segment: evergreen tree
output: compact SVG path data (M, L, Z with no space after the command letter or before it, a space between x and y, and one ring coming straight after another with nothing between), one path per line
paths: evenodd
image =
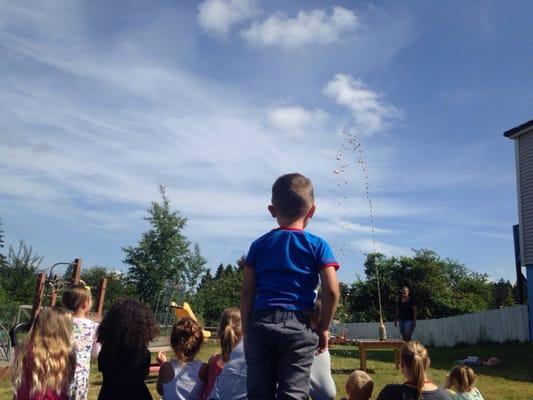
M26 244L24 241L20 241L17 249L9 247L7 259L4 265L0 266L0 286L3 292L9 296L10 300L27 304L31 304L33 298L36 281L36 274L43 258L35 254L31 246Z
M201 258L200 250L197 246L191 251L191 244L183 234L183 230L186 224L186 218L182 217L178 211L171 210L170 203L165 192L165 188L160 186L161 202L153 202L145 219L151 224L151 229L143 234L141 239L136 247L128 247L122 248L126 255L124 262L130 266L128 273L141 300L154 305L161 291L167 286L179 283L190 289L195 287L205 264L205 259Z

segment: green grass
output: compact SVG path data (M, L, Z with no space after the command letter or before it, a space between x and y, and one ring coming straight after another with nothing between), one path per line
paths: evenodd
M462 359L470 355L476 355L483 358L495 356L503 360L502 364L494 367L475 367L478 378L477 386L487 400L533 400L533 343L531 344L509 344L499 345L495 344L463 347L429 349L432 365L430 371L430 376L435 383L442 384L448 371L453 365L455 360ZM375 383L375 390L373 398L375 398L383 386L390 383L400 383L405 380L394 367L392 351L378 350L367 352L367 368ZM351 371L359 367L358 351L352 346L337 346L331 348L333 376L337 386L338 398L344 395L344 387L347 376ZM93 364L91 376L91 382L89 400L96 400L101 382L101 376ZM7 400L12 398L12 394L9 381L0 382L0 400ZM206 344L202 349L198 358L205 361L217 350L217 346L213 344ZM155 383L156 377L150 377L147 383L155 399L159 398L155 389Z

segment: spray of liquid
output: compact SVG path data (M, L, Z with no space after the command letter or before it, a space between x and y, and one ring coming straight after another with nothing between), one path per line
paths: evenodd
M364 157L363 146L361 141L356 135L344 130L343 133L344 142L336 154L336 160L340 162L339 167L333 171L334 175L341 177L344 175L346 168L350 165L350 161L356 163L362 172L363 180L365 191L365 196L367 201L369 213L369 226L372 244L372 249L373 253L377 253L377 249L375 235L375 224L374 209L370 190L369 177L369 171L368 164ZM380 339L386 339L386 333L383 321L379 268L376 264L377 291L378 297L380 326L379 329ZM346 159L346 155L351 156L349 160ZM348 183L344 178L344 186ZM340 187L342 183L338 183L337 186ZM341 204L340 200L339 205Z

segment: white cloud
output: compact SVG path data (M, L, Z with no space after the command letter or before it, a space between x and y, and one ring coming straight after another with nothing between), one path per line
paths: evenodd
M412 249L403 246L399 246L391 244L387 244L382 242L376 241L375 242L371 239L362 239L354 242L355 248L365 253L378 252L383 254L387 256L407 256L412 255Z
M365 84L360 80L353 79L350 75L337 74L331 81L327 83L323 90L324 94L333 99L339 104L349 109L353 117L359 133L370 135L385 128L391 121L401 116L401 112L396 108L384 102L381 95L367 88Z
M260 23L255 23L249 28L243 31L242 35L251 45L260 46L279 46L285 49L291 49L312 44L326 44L339 41L342 34L355 30L358 25L358 18L353 11L342 7L334 7L330 16L324 9L316 9L309 12L299 11L296 17L292 18L280 13L269 16L267 19Z
M228 34L232 26L253 16L256 13L255 0L206 0L198 6L198 23L202 29L211 34L226 35Z
M269 122L276 128L284 132L300 135L304 133L307 129L311 129L324 123L327 117L326 113L320 109L310 110L297 106L280 106L272 108L268 111Z

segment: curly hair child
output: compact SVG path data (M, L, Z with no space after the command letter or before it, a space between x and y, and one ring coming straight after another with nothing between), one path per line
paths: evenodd
M75 367L75 356L71 347L72 318L66 310L54 307L41 310L34 320L28 334L16 353L13 369L13 383L15 391L14 400L69 400L68 389L73 378Z
M102 374L103 381L98 400L151 400L152 397L144 381L149 372L150 362L150 353L148 349L148 344L159 332L153 315L149 307L133 299L125 299L114 303L103 319L97 331L97 340L102 345L98 360L98 367Z
M72 336L72 343L76 356L76 369L73 381L69 390L72 400L87 400L89 384L90 365L91 359L97 358L100 347L96 341L96 333L98 324L87 318L89 312L92 306L92 300L90 288L82 284L77 284L63 292L62 299L63 306L72 312L73 329Z
M217 377L222 370L225 364L229 361L231 353L235 347L242 339L241 316L239 308L234 307L224 309L220 317L217 333L220 343L221 353L213 355L208 362L208 374L207 383L204 388L201 399L206 400L214 386Z
M190 318L183 318L173 326L170 338L170 342L176 358L168 362L163 352L159 354L158 360L162 362L159 372L157 383L157 392L163 396L163 400L199 400L207 380L207 364L194 359L199 351L203 341L203 335L202 328L197 322Z

